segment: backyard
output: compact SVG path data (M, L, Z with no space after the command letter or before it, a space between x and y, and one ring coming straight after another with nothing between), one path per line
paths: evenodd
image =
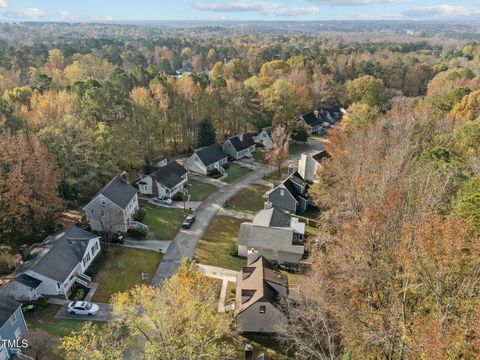
M185 213L183 209L173 208L151 205L145 202L142 202L141 207L145 209L146 215L142 222L150 227L150 230L153 234L155 240L172 240L179 230L184 219Z
M254 184L248 186L243 189L234 197L228 202L228 208L234 210L242 212L254 214L260 210L263 209L265 200L263 196L269 189L268 187L261 185Z
M111 295L117 292L125 291L143 282L142 277L142 272L148 273L150 279L153 275L161 260L162 254L152 251L123 247L111 245L109 248L104 248L102 252L89 269L89 274L93 274L92 281L100 284L92 299L93 301L102 302L109 302ZM149 283L149 279L144 282Z
M189 180L189 185L187 188L190 195L190 201L202 201L206 199L206 198L217 190L219 188L213 185L195 180Z
M240 166L234 163L230 163L229 167L226 170L228 176L222 180L228 183L232 182L238 178L242 176L251 171L250 169L243 167Z
M247 220L224 216L216 216L211 222L198 246L195 255L195 260L202 264L221 267L233 270L239 270L246 265L246 260L229 254L236 245L240 224Z

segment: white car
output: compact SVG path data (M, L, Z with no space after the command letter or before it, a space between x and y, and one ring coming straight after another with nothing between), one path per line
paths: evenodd
M80 301L73 301L68 304L68 311L70 314L83 315L94 316L98 314L99 310L99 305L88 302Z
M165 205L171 205L173 202L171 198L166 197L162 196L158 196L153 199L154 202Z

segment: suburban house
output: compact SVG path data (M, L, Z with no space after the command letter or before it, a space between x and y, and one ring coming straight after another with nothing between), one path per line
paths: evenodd
M28 330L22 311L21 304L14 300L1 294L0 296L0 360L5 360L13 358L14 355L19 353L22 345L21 340L22 337Z
M232 137L228 138L225 142L223 146L223 150L229 155L236 160L245 157L251 158L253 156L252 153L255 152L255 142L250 134L245 133Z
M255 256L262 256L275 263L282 264L298 264L304 253L304 246L305 224L282 210L273 207L258 212L251 223L247 222L241 224L238 239L238 256L249 256L249 251L254 250ZM252 254L250 254L250 260L252 260Z
M255 138L256 143L261 144L266 148L268 149L272 147L273 145L272 136L272 132L273 128L271 125L270 127L266 127L262 129L262 130Z
M304 213L306 210L308 205L312 203L307 191L309 186L307 182L303 180L299 173L289 166L288 175L279 185L272 187L274 188L267 193L268 200L272 205L274 207L296 213Z
M279 326L286 322L286 317L282 310L281 303L282 298L288 294L288 281L286 276L274 269L271 263L262 256L251 262L238 273L236 284L236 290L235 313L237 321L237 329L239 333L254 332L274 333L278 332Z
M77 283L86 287L90 287L91 279L84 273L101 251L99 236L74 226L72 226L46 238L30 255L30 259L22 264L17 270L17 277L7 285L8 295L18 300L33 300L39 296L61 296L68 299L72 286Z
M306 181L310 183L316 182L316 176L318 171L321 167L323 162L330 157L329 153L325 150L323 150L314 154L310 154L302 153L299 160L298 168L298 172L301 177Z
M221 166L227 163L227 154L225 153L220 145L216 143L206 147L199 149L195 150L194 154L188 158L185 164L185 168L190 171L206 175L213 170L216 169L222 173L226 171Z
M297 116L297 120L305 125L310 133L313 134L318 133L322 131L323 125L326 120L322 115L320 111L316 110L313 112L307 113Z
M114 178L102 189L95 196L84 208L85 213L92 230L102 232L127 232L130 227L133 216L139 209L138 197L136 188L129 184L126 173L122 173Z
M183 192L184 186L188 181L188 173L186 169L175 161L173 161L167 164L158 166L150 166L151 170L148 174L144 176L136 183L141 194L157 196L165 196L170 198L179 192Z

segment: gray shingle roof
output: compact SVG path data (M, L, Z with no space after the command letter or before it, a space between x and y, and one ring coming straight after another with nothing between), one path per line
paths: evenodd
M228 139L233 146L237 152L244 150L246 148L242 143L242 142L238 136L233 136L235 137L231 137Z
M242 143L245 148L247 148L251 146L255 145L255 142L250 134L246 133L245 132L242 136Z
M255 225L269 227L289 227L291 223L291 216L285 212L277 208L273 207L272 208L259 211L255 216L253 223Z
M19 268L18 272L23 272L31 270L50 278L63 283L82 260L88 245L88 241L99 236L74 226L68 228L46 238L32 254L33 259L25 263Z
M102 189L100 191L97 196L101 194L119 206L124 210L137 193L137 189L135 188L127 182L119 175L114 178Z
M249 248L259 248L268 249L302 255L304 252L304 247L300 245L294 246L293 243L293 238L294 232L293 228L287 228L269 227L257 226L252 223L245 222L241 224L238 237L238 245L246 246Z
M175 161L171 161L168 165L161 167L157 168L154 174L158 182L163 186L169 189L173 188L177 185L182 181L183 181L182 176L186 174L187 170L182 166Z
M327 159L331 157L329 153L325 150L323 150L313 155L312 157L315 161L319 162L324 159Z
M303 119L306 123L307 125L312 127L322 125L324 121L322 117L320 115L317 117L314 112L310 112L312 113L301 114L299 118Z
M10 298L5 296L5 295L0 294L0 327L1 327L5 324L21 305L21 304Z
M19 276L15 277L15 279L14 280L19 283L31 288L36 289L39 287L42 282L42 281L30 276L26 274L20 274Z
M208 166L213 164L227 157L227 155L219 144L215 144L211 145L195 151L197 155L205 166Z
M264 131L271 137L272 132L273 128L273 126L269 126L271 127L266 127L261 130Z

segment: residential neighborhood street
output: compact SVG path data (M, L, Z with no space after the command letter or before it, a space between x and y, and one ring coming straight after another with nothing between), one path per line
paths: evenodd
M247 186L261 180L264 176L274 172L277 168L271 165L265 165L226 185L208 197L195 211L196 221L190 230L181 229L177 234L171 243L152 279L152 285L160 285L161 281L174 275L185 257L193 259L198 244L209 225L212 219L223 207L226 201L230 200L240 191ZM306 152L317 152L324 149L324 142L308 139L309 148ZM293 153L285 160L283 165L287 165L293 161L297 161L299 153Z

